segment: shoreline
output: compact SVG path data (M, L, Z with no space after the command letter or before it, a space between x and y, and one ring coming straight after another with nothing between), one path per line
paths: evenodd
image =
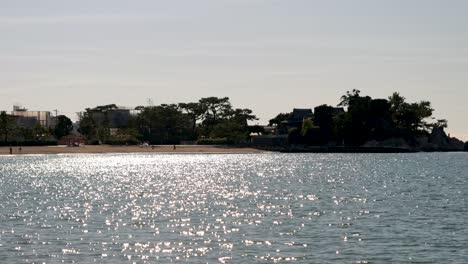
M154 147L130 146L95 145L86 145L78 147L70 147L63 145L57 146L23 146L20 152L19 147L12 147L13 153L10 155L10 147L0 147L0 156L9 156L45 154L91 154L122 153L122 154L129 153L146 153L169 154L246 154L267 153L271 152L269 151L245 147L235 147L212 145L177 145L175 150L172 145L155 145Z
M197 154L251 154L274 153L366 153L419 153L442 152L464 152L462 151L449 150L427 151L417 151L408 149L396 148L349 147L335 147L331 148L325 147L294 148L268 148L238 147L219 145L176 145L175 151L172 145L158 145L145 147L141 146L92 145L87 145L76 147L69 147L65 145L59 145L57 146L23 146L20 152L18 147L12 147L13 153L9 152L10 147L0 147L0 156L42 155L77 154L140 154Z

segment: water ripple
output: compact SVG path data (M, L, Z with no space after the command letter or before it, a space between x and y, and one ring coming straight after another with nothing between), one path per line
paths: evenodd
M388 154L384 155L350 154L263 154L241 155L163 155L141 154L77 155L55 155L0 157L0 259L6 263L107 262L153 263L160 262L257 263L297 262L304 263L408 263L419 262L442 263L464 263L468 257L465 249L468 245L466 194L468 182L466 155L451 153L436 154Z

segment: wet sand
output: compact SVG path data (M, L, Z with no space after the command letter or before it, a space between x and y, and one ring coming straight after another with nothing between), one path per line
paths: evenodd
M172 145L158 145L153 147L131 146L92 145L91 145L87 145L78 147L58 146L48 146L22 147L21 152L18 147L13 147L13 155L26 154L55 154L78 153L171 153L175 154L192 153L204 153L208 154L211 153L215 154L217 153L224 154L259 153L264 153L265 151L252 148L244 148L224 146L214 146L192 145L177 145L175 150ZM9 155L9 147L0 147L0 155Z

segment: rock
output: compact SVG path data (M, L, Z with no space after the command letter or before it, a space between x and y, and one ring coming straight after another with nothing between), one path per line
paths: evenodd
M426 152L439 151L440 149L438 145L430 143L425 143L421 145L418 148L418 150Z
M429 143L429 138L426 136L420 136L415 139L416 141L416 145L418 146L422 146Z
M428 143L429 144L424 144L421 148L422 150L429 151L438 151L436 150L445 151L463 151L464 147L464 143L456 138L452 138L447 136L447 135L442 127L436 127L438 128L434 128L429 138Z
M406 148L409 149L411 149L411 147L403 138L399 138L393 137L395 138L390 138L383 141L381 145L385 147Z
M436 149L445 150L448 148L449 144L448 136L447 135L442 127L438 127L433 129L431 135L430 135L428 143L432 144L438 147Z
M406 141L402 138L390 138L383 141L375 141L377 140L368 141L363 145L361 146L366 147L383 147L396 148L400 148L411 149L411 148Z
M379 142L375 141L377 140L371 140L373 141L368 141L362 146L365 147L378 147L380 146Z
M449 149L455 151L463 151L464 149L464 142L456 138L452 137L450 137L449 140Z

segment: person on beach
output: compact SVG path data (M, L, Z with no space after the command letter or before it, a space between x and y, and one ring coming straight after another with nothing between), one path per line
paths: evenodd
M9 149L10 155L13 154L13 150L11 146L10 147Z
M173 145L173 150L176 150L176 145Z

